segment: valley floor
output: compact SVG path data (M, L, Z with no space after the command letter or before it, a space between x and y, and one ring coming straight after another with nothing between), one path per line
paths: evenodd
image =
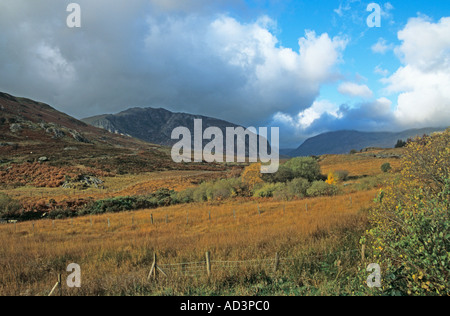
M298 294L342 294L351 290L344 288L349 281L341 282L342 272L356 275L360 265L360 247L358 241L366 225L366 211L377 194L377 189L332 197L324 197L285 202L239 199L222 203L198 203L116 214L108 214L53 221L49 220L0 225L0 295L48 295L56 280L58 272L66 276L66 267L71 263L80 264L82 273L82 287L78 289L64 289L64 295L175 295L234 294L255 295L262 291L267 295ZM167 278L160 274L158 281L147 281L147 276L153 261L154 252L158 254L159 265L166 269ZM212 274L210 278L206 277L205 254L208 250L211 254ZM274 274L272 265L277 252L280 260L280 270Z

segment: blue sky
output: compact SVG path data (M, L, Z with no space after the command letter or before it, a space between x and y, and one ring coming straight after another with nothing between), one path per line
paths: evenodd
M212 116L248 126L276 126L281 128L281 146L296 147L307 138L323 132L341 129L380 131L448 125L450 116L450 0L418 1L375 1L382 9L381 28L368 28L366 20L371 13L365 10L371 1L346 0L288 1L202 0L96 0L80 0L82 27L71 29L66 26L67 6L71 1L47 0L35 1L18 0L0 2L0 91L40 100L78 118L107 113L114 113L136 106L164 107L170 110Z

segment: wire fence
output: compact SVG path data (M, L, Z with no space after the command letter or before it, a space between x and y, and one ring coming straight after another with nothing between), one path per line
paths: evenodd
M210 260L210 253L206 252L206 260L193 262L169 263L159 264L155 256L152 268L150 272L149 279L151 274L155 279L157 276L153 269L157 272L157 268L163 271L166 277L174 276L197 277L201 275L219 273L235 272L247 270L256 270L270 272L281 272L285 269L298 267L311 266L315 265L318 269L326 264L334 264L337 268L342 264L342 260L350 259L355 260L361 255L361 260L364 261L365 255L365 246L363 245L362 249L352 249L336 252L330 252L319 254L312 254L295 257L280 257L277 252L273 258L265 258L242 260Z

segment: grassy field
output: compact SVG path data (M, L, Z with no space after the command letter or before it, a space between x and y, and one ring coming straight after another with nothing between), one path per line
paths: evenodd
M90 295L127 292L128 286L123 287L123 282L134 275L134 282L141 283L146 276L152 263L154 251L159 254L161 264L203 261L206 250L210 251L213 260L226 261L272 259L278 251L281 257L298 258L310 253L340 252L339 240L350 232L359 231L364 228L365 216L363 210L376 195L376 191L366 191L338 197L319 198L283 203L271 201L235 201L231 203L214 205L206 204L181 205L153 210L145 210L131 213L111 214L67 220L29 222L0 226L1 255L0 264L0 294L13 294L45 295L53 285L56 273L63 272L66 266L73 262L80 264L83 272L83 288L70 293ZM217 277L223 276L223 272L219 268ZM154 224L149 220L153 214ZM108 228L108 218L111 224Z
M176 205L157 209L56 220L43 220L0 225L0 295L48 295L60 273L67 277L66 267L71 263L80 264L82 271L82 287L78 289L64 288L64 295L300 295L321 295L352 294L361 265L359 240L367 227L367 212L378 192L379 182L362 190L357 184L368 177L388 178L380 170L381 163L390 162L397 168L395 159L380 159L345 155L327 157L321 161L323 171L349 170L353 180L341 185L342 192L339 196L298 199L291 201L278 201L271 198L235 198L230 200ZM75 192L76 198L120 196L138 194L164 187L179 190L195 186L204 181L227 176L220 172L171 171L104 178L107 190L93 189ZM18 199L64 199L69 195L64 188L49 188L21 187L7 192ZM147 280L154 253L158 254L159 262L169 277L161 276L156 280ZM205 254L208 250L211 254L212 270L211 278L206 275ZM277 253L280 261L279 271L273 272L274 258Z

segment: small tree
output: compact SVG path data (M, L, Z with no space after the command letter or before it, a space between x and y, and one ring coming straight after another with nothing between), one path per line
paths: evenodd
M333 172L330 172L328 175L328 177L326 181L325 181L327 184L334 185L336 184L338 180L336 176Z
M398 140L395 146L395 148L402 148L406 146L407 144L408 143L402 140Z
M242 183L248 187L251 191L253 189L255 185L262 183L264 183L261 173L261 163L254 163L244 169L244 170L241 177L242 181Z

